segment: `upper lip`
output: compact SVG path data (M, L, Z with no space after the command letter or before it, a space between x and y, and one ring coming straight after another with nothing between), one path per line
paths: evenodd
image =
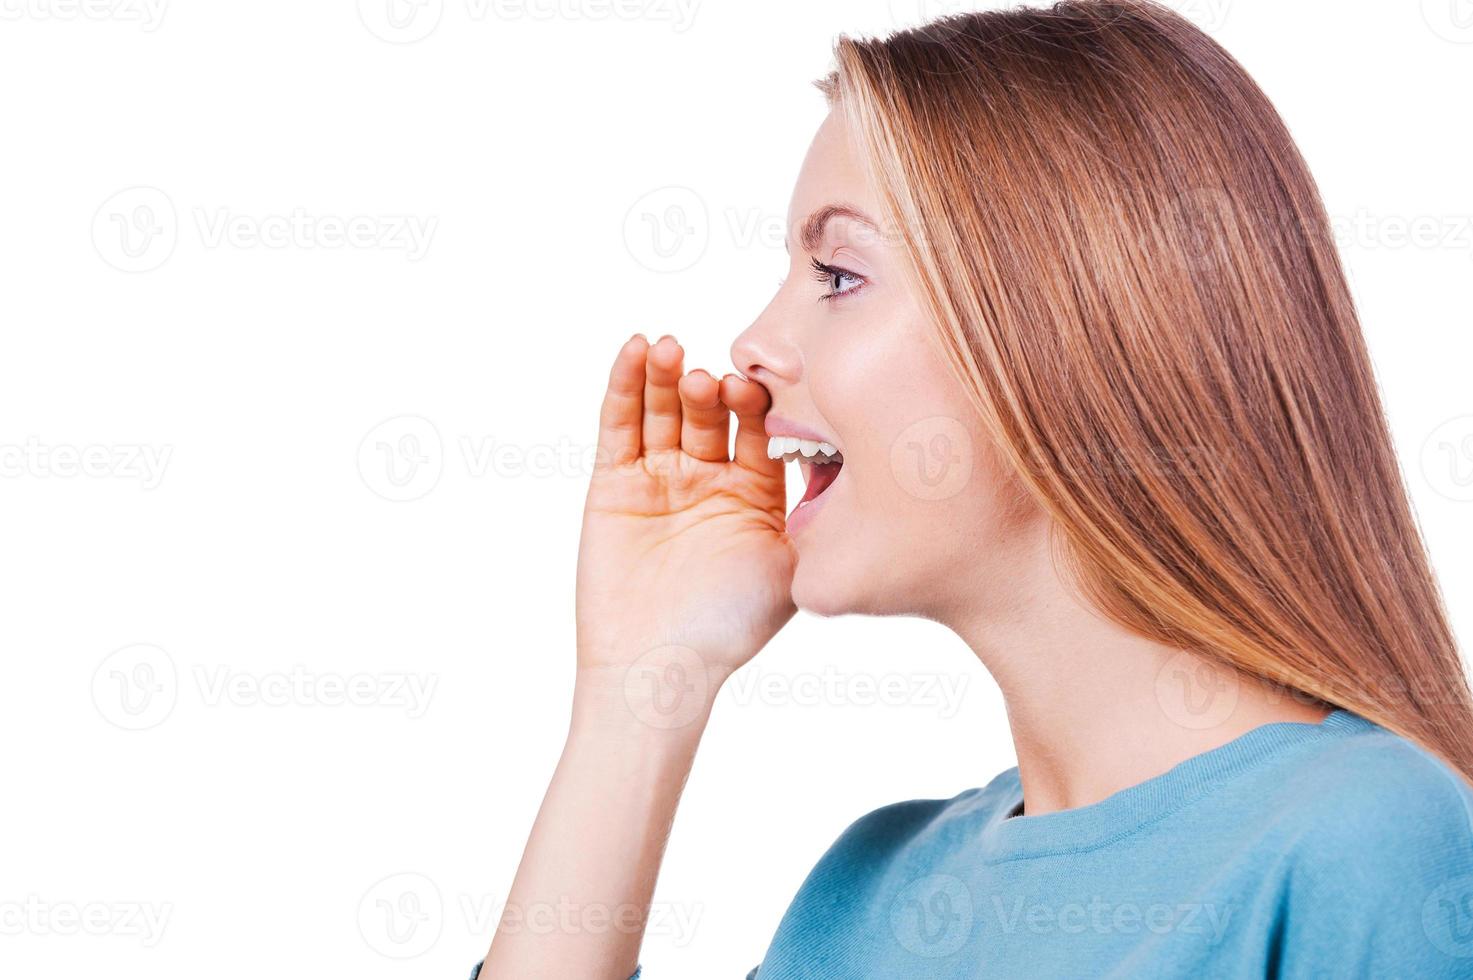
M781 417L770 414L763 422L763 426L767 431L767 438L774 436L791 436L795 439L810 439L814 442L826 442L830 445L838 445L831 436L826 436L817 429L812 429Z
M765 419L764 428L769 438L781 436L797 438L817 442L823 442L841 449L834 438L811 428L781 417L768 414Z

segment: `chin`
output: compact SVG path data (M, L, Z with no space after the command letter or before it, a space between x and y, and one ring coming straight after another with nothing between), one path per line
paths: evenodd
M803 562L800 556L792 587L792 598L795 605L800 609L819 616L833 616L856 611L843 594L843 590L835 588L832 582L814 580L816 576L805 575L802 570Z
M871 563L857 556L820 553L816 547L806 552L800 543L791 591L793 602L798 608L815 615L827 617L847 614L880 615L899 614L903 611L894 606L901 591L893 575L893 563L881 561L881 567L890 565L892 573L868 574L867 570Z

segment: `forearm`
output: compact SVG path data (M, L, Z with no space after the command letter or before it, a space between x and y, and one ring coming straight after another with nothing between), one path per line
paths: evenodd
M535 823L481 974L484 980L576 977L591 980L624 980L635 971L648 910L670 827L710 708L707 701L689 723L669 728L649 723L650 714L631 704L621 677L579 676L568 739Z

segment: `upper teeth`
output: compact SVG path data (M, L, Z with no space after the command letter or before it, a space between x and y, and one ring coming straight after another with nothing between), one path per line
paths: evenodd
M824 464L832 462L842 462L842 457L835 446L826 442L780 436L769 438L768 451L769 458L790 461L805 459L817 464Z

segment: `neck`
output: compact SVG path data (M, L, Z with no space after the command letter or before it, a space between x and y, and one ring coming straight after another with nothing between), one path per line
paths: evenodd
M1016 749L1026 814L1035 815L1088 805L1163 773L1185 760L1220 746L1264 724L1282 721L1317 723L1328 713L1323 706L1213 663L1206 658L1133 634L1096 613L1060 576L1045 534L1022 561L1007 563L1006 582L990 581L973 594L986 599L966 603L972 615L939 617L966 641L997 681L1003 694Z

